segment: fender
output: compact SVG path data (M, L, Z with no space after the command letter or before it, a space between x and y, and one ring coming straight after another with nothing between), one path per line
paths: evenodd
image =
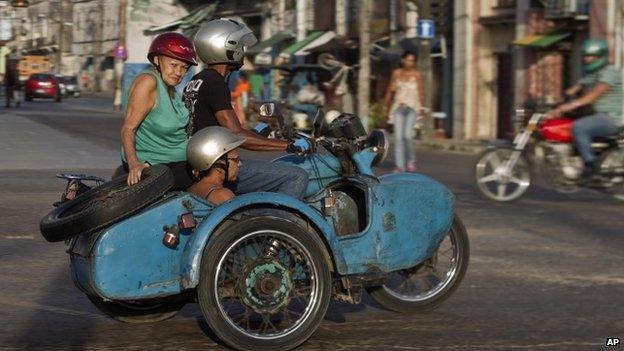
M336 270L341 274L347 271L346 263L342 252L342 248L335 235L333 228L318 211L306 204L292 197L283 194L264 192L256 192L238 196L229 201L222 204L214 209L199 226L185 247L181 262L182 274L182 288L187 289L195 288L199 282L201 258L204 250L212 234L219 225L233 213L248 206L266 205L283 207L293 210L308 219L318 228L328 244L329 255L333 257L336 265Z

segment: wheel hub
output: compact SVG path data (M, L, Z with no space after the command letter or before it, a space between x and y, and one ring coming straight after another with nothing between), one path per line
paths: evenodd
M242 279L239 280L238 288L241 299L246 305L256 310L267 312L274 311L288 304L289 300L289 296L293 286L290 272L279 262L273 259L259 259L250 263L243 271Z

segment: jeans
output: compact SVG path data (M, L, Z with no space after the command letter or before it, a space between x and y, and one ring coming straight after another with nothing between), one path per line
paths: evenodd
M412 144L412 140L414 135L414 125L417 119L417 112L411 108L406 106L399 106L393 111L395 144L395 160L396 166L405 169L408 161L413 163L416 161L415 154Z
M573 127L573 135L576 146L585 163L594 163L597 158L591 147L592 139L598 137L605 137L616 134L619 130L620 126L617 125L614 119L605 114L598 113L590 116L584 117L574 122Z
M308 173L301 168L294 166L278 162L274 163L268 161L250 160L243 160L237 179L230 187L236 194L240 194L260 191L273 192L277 192L291 196L298 199L303 199L308 183Z

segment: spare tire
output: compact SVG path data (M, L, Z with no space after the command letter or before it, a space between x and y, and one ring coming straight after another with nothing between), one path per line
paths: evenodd
M67 202L61 204L40 221L40 230L44 238L50 242L62 241L75 235L92 233L125 218L161 198L174 185L174 176L168 167L164 165L154 165L144 170L139 183L131 186L127 186L127 176L121 176L88 191Z

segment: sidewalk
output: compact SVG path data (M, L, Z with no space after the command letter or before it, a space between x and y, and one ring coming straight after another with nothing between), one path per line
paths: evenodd
M414 146L417 148L427 148L435 150L442 150L452 152L456 152L476 155L477 154L483 151L488 142L484 141L466 140L448 139L433 139L429 140L414 140Z

